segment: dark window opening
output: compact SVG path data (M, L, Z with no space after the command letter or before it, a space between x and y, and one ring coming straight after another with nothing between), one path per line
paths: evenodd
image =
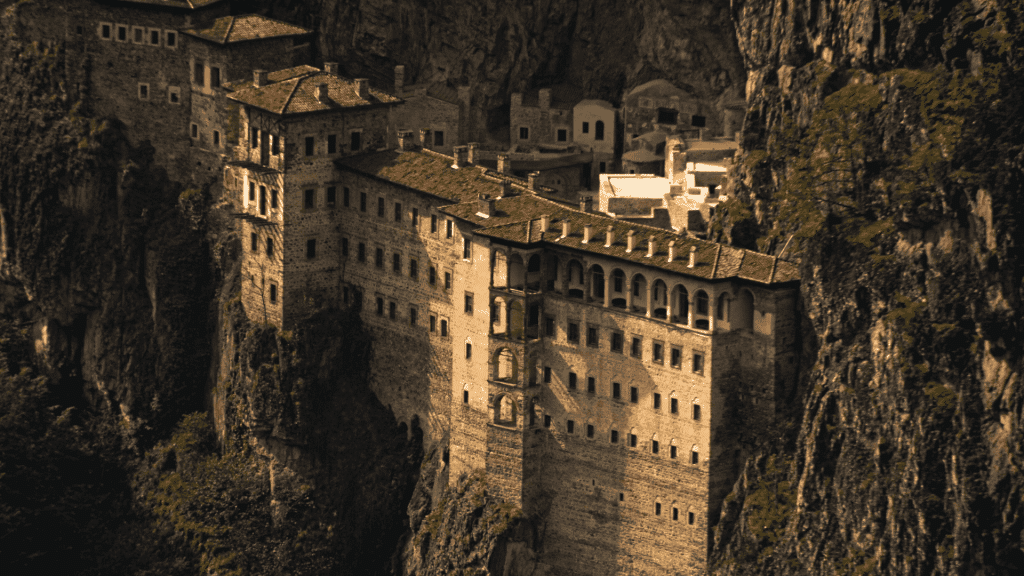
M315 142L314 137L305 137L305 156L311 156L314 154L315 146Z
M660 515L661 513L661 505L660 503L656 503L655 506L655 513L656 515Z
M691 464L698 464L699 462L699 453L697 449L693 449L691 453Z
M436 276L437 276L435 267L431 266L428 273L428 281L431 286L436 285Z
M367 196L365 192L361 192L360 195L360 211L364 212L364 214L367 210Z
M695 522L695 514L692 512L688 512L688 524L693 525Z
M567 130L565 129L558 129L557 132L557 141L561 142L565 142L567 139Z
M544 415L544 427L546 428L550 428L551 426L551 416L549 415Z
M552 316L545 316L544 321L544 326L545 336L553 337L555 334L555 318Z
M350 151L355 152L361 150L361 132L356 131L351 133L350 142Z
M593 438L595 430L594 431L594 426L590 424L587 424L586 431L587 438Z
M274 251L274 243L272 238L268 238L266 244L266 255L269 257L273 257Z
M251 232L251 251L256 252L258 249L258 237L257 233L253 232L252 234Z
M415 259L410 259L409 266L409 274L412 279L418 279L418 261Z
M629 436L629 446L632 447L637 447L637 440L638 440L636 435L631 433Z
M258 137L259 139L259 133L258 129L254 128L250 128L250 148L257 148L259 142Z
M652 454L658 454L659 452L659 442L656 440L652 440L651 448Z
M304 209L313 209L315 206L315 190L309 189L304 191Z
M529 128L527 127L520 127L519 130L519 139L521 140L525 140L529 139Z
M397 315L396 313L397 311L397 306L395 302L389 302L389 317L391 320L395 320Z
M447 320L443 319L442 319L440 324L441 328L440 332L442 337L447 337L448 335L448 324Z
M587 329L587 340L586 344L590 347L599 347L598 332L596 327L588 326Z
M642 339L639 337L633 337L631 345L631 355L636 358L641 358L642 352Z
M348 187L343 187L343 195L342 202L344 207L350 207L350 191Z
M568 376L568 385L569 389L575 390L577 387L577 374L571 371Z
M630 387L630 399L631 403L638 403L638 388L636 387Z
M613 398L617 399L621 398L621 384L617 382L613 382L612 394Z
M619 439L619 434L617 430L611 430L610 435L610 442L614 444L614 443L618 443Z
M661 401L661 395L658 393L654 393L653 398L653 408L656 410L660 409Z
M543 379L544 383L551 383L552 379L552 369L546 365L543 369Z
M664 124L676 124L678 120L678 111L670 108L659 108L657 114L657 122Z
M582 124L581 129L581 133L585 134L589 133L589 122L584 121Z
M613 333L611 337L611 351L619 353L623 353L623 335L620 333Z
M276 303L277 301L277 285L272 283L270 285L270 302L272 303Z
M704 366L704 359L702 354L695 353L693 356L693 373L703 374Z
M605 126L603 121L599 120L595 122L595 140L604 140L604 130Z
M474 309L473 304L473 295L468 293L464 297L464 313L472 314Z
M402 269L401 260L401 255L398 253L393 253L393 273L401 273Z
M453 236L453 222L450 220L446 220L446 237L448 238L452 238Z
M418 225L418 210L417 208L413 208L411 214L411 222L413 227L417 227Z
M571 434L574 433L574 424L575 424L573 420L567 420L566 425L566 427L567 433Z
M335 154L337 151L337 140L336 135L332 134L327 136L327 148L328 154Z
M365 249L365 243L359 242L357 250L357 257L359 262L365 262L366 258Z
M431 216L430 232L432 233L436 233L438 229L437 222L437 216L433 214Z
M658 363L663 363L663 345L659 343L653 343L653 362Z
M377 299L376 297L377 315L379 316L383 316L384 314L384 302L383 298L379 297Z
M468 404L469 400L469 391L464 389L463 394L463 402L464 404Z
M101 37L105 39L111 38L111 26L108 24L102 24L101 27Z
M677 521L678 519L678 508L673 507L672 510L672 517L673 521Z
M211 80L210 83L210 87L213 88L220 87L221 83L220 76L220 67L210 67L210 76Z
M681 367L681 349L674 347L671 348L670 362L672 367L677 368Z
M316 239L308 239L306 245L306 255L307 259L314 259L316 256Z
M670 411L673 415L678 413L678 401L676 398L672 398L671 400L670 398Z
M166 34L166 47L176 47L176 33L168 31Z
M402 222L402 207L401 203L396 202L394 206L394 222Z
M430 316L429 314L429 331L433 333L434 332L436 331L436 327L437 319L435 315L431 314Z
M382 248L376 248L375 259L375 263L376 267L380 268L384 268L384 252Z
M451 290L452 284L452 280L451 273L446 271L445 274L445 282L444 282L446 291L447 290Z
M118 26L118 40L123 41L127 41L127 28L123 26Z
M278 209L278 193L277 189L272 188L270 191L270 205L271 209Z
M568 325L567 336L567 340L572 343L579 343L579 324L571 322Z
M384 217L385 213L385 200L382 196L378 198L377 215L379 217Z
M153 45L159 45L160 41L160 31L150 31L150 43ZM79 33L81 33L81 27L79 27Z
M326 196L326 205L330 207L335 206L336 200L336 187L327 187Z
M433 132L434 136L434 146L444 146L444 132L439 130Z
M701 406L698 404L693 404L692 415L693 419L696 420L700 420L701 418Z
M691 126L696 127L705 127L706 123L706 117L699 115L693 115L691 118Z
M677 456L677 447L675 446L670 446L670 458L675 459Z
M592 394L596 394L596 377L588 377L587 382L587 392Z
M466 343L466 359L471 359L472 355L472 344L470 343Z
M410 307L409 313L410 325L415 327L417 324L417 320L418 310L414 307Z

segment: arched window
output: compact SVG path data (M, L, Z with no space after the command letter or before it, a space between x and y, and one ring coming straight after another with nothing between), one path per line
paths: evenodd
M527 272L540 272L541 266L541 260L539 254L533 254L529 259L527 267Z
M657 434L654 434L651 439L651 453L654 455L658 455L660 451L660 446Z
M515 425L517 417L517 407L515 401L510 397L506 395L500 395L497 399L495 407L495 422L506 425Z
M496 370L496 379L501 381L510 382L515 382L518 378L518 368L517 361L512 351L506 348L502 348L495 352Z
M682 284L674 286L672 299L673 315L672 321L677 323L688 324L689 304L689 295L687 290Z
M604 274L603 268L598 265L591 266L591 298L604 298L605 293Z
M699 450L698 445L694 444L691 449L691 457L690 464L698 465L700 460L699 455Z
M521 256L517 254L512 254L508 260L508 278L509 288L517 290L524 290L526 278L525 268Z
M660 500L660 499L655 501L655 505L654 510L655 515L660 516L662 507Z
M465 385L464 383L463 394L463 401L464 405L469 403L469 398L470 394L469 385L467 382Z
M584 294L583 269L582 264L575 260L571 260L567 266L567 281L568 297L583 298Z
M696 295L696 309L695 311L697 314L707 316L709 313L709 304L708 295L703 290L699 290Z

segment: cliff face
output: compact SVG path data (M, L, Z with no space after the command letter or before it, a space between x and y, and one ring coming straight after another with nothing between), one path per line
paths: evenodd
M1024 497L1021 370L1024 359L1021 310L1022 170L1021 122L1022 6L1020 2L736 2L732 3L739 43L749 74L742 158L734 170L736 196L719 228L724 238L780 252L801 262L806 350L801 390L774 441L748 462L716 529L712 563L717 574L1011 574L1023 566Z

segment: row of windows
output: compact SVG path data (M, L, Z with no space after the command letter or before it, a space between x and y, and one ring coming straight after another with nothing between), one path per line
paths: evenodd
M604 140L604 131L605 127L604 122L599 120L595 123L594 140ZM528 140L530 137L530 128L522 125L519 129L519 140ZM559 142L567 142L567 129L556 129L556 140ZM589 134L589 122L582 122L582 128L581 132L585 134Z
M349 130L349 152L357 152L362 150L362 129ZM327 154L337 154L342 152L342 148L339 143L337 134L331 134L326 136L323 149L325 149ZM308 136L304 138L304 155L308 157L316 155L316 137L312 136ZM256 147L255 135L253 139L252 147Z
M574 372L568 372L567 388L574 391L580 389L578 375ZM586 391L590 394L597 394L597 386L596 377L588 376L586 380ZM701 405L696 399L692 402L691 415L693 420L701 420ZM622 388L620 383L612 381L611 394L612 399L622 399ZM629 401L635 404L639 403L639 388L631 385ZM545 365L543 369L543 383L552 383L553 370ZM660 393L654 393L652 397L653 409L658 410L662 409L662 398ZM670 398L669 409L671 414L679 414L679 404L677 398Z
M130 42L141 45L162 46L176 50L178 34L173 30L167 30L101 22L97 30L99 37L104 40L111 40L121 42Z
M137 96L139 100L150 101L152 93L150 83L146 82L139 82L137 85ZM167 102L176 105L181 103L180 88L176 86L169 86L167 89Z
M211 137L212 145L216 147L222 147L222 141L221 132L218 130L212 130ZM195 123L192 123L190 129L190 137L195 140L200 139L199 125Z
M614 353L625 354L625 334L616 330L610 333L609 344L609 350ZM665 342L658 340L652 340L650 359L654 364L665 364ZM598 327L593 325L586 325L585 343L587 347L600 348L600 331ZM573 344L580 344L581 336L581 328L579 323L570 321L567 325L566 336L566 342ZM673 368L682 369L683 350L681 346L669 345L669 365ZM643 338L639 336L632 336L629 345L629 355L637 359L643 360ZM692 357L691 368L693 373L704 374L704 354L694 350ZM551 316L545 316L544 322L545 328L545 336L555 337L555 319Z
M209 77L209 88L216 88L221 86L221 68L218 66L211 66L198 61L193 63L193 83L200 87L207 87L207 77Z
M399 321L398 304L393 301L386 301L383 296L378 295L376 298L376 315L382 317L387 317L391 320ZM427 327L430 333L437 334L441 337L448 337L449 333L448 320L431 312L428 316ZM408 321L409 325L414 327L419 325L419 309L415 306L410 306L408 310Z
M391 257L391 269L394 274L405 275L402 254L394 251ZM427 281L430 286L437 286L442 283L436 266L428 266L426 273ZM419 260L415 258L408 258L408 276L414 280L419 280L420 276ZM386 258L384 248L376 246L374 256L374 265L378 268L383 270L386 266L385 262ZM363 242L359 242L356 247L356 259L361 263L367 263L367 245ZM445 270L443 274L443 286L445 290L451 290L453 278L451 271ZM343 257L348 257L350 253L350 243L348 237L342 237L341 242L341 252Z
M389 216L387 205L387 200L383 197L377 197L376 210L377 216L383 218L390 218L397 223L404 223L408 221L410 225L418 230L422 221L418 208L412 206L407 213L401 202L393 202L392 209ZM446 238L450 239L454 238L454 224L452 220L446 218L442 220L437 214L431 214L429 220L429 231L433 234L439 233L443 221ZM344 187L342 191L342 206L348 208L354 208L355 201L348 187ZM358 200L358 210L364 213L368 212L368 196L366 192L360 192ZM334 207L334 187L327 187L327 205ZM307 194L315 194L315 191L307 191Z
M638 448L638 436L634 430L626 434L621 439L629 448ZM698 465L700 461L699 448L695 443L691 448L690 453L689 464ZM620 434L618 430L610 429L607 436L610 444L620 444ZM594 439L596 435L596 427L592 424L586 424L583 430L584 435L589 439ZM654 455L661 454L660 442L653 437L650 441L650 452ZM567 434L576 435L576 422L569 418L565 424L565 430ZM668 453L670 459L678 459L678 449L673 440L670 444ZM544 415L544 427L551 428L553 424L551 415Z

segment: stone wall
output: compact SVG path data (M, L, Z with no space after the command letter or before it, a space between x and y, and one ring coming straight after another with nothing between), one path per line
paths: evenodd
M418 140L421 130L429 130L427 142L423 143L425 148L448 155L452 154L454 145L466 143L460 141L460 106L455 104L425 95L420 94L402 95L406 101L395 110L396 126L399 131L407 130L412 132ZM443 144L436 145L436 133L439 131L443 133Z
M512 94L510 109L510 145L563 144L567 145L573 142L573 129L572 110L548 107L522 105L522 94ZM557 132L560 128L566 130L566 141L557 141ZM520 139L520 127L527 127L529 131L528 139Z

